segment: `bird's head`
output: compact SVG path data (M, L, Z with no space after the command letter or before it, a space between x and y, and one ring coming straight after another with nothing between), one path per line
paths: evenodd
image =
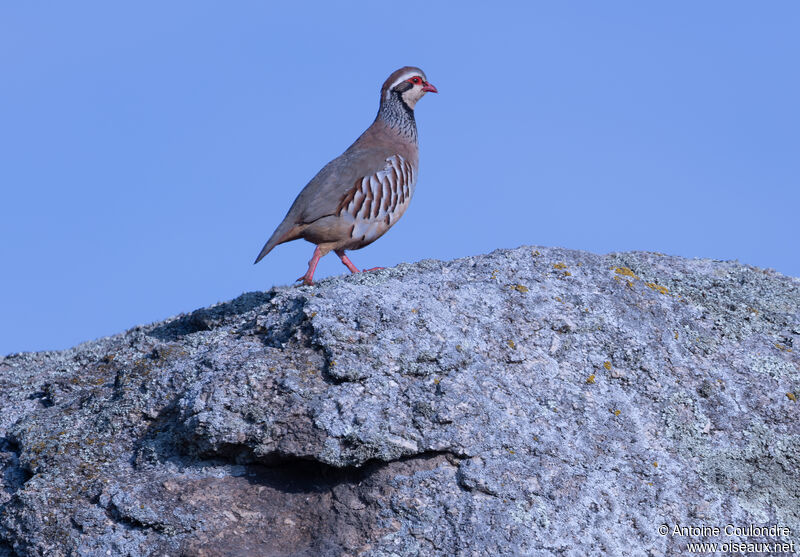
M413 110L417 102L428 92L438 93L436 87L428 82L426 77L423 71L416 67L406 66L392 73L385 82L382 88L382 102L390 100L393 95L397 95L400 99L409 109Z

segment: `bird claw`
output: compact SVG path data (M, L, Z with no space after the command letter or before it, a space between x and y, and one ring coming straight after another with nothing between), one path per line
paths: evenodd
M309 286L313 285L313 281L306 275L304 275L295 280L295 282L301 282L305 285ZM352 273L359 272L368 272L386 269L383 267L373 267L375 268L365 269L361 271L355 271Z

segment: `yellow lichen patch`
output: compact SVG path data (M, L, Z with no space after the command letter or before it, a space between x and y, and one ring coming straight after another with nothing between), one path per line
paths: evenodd
M315 312L314 310L312 313L311 311L310 318L311 318L315 317L317 314L316 310Z
M634 283L629 280L626 280L626 286L629 288L633 288L634 284Z
M680 332L676 331L675 330L674 335L675 340L678 340L679 338L679 333Z
M619 416L621 413L622 412L618 409L611 409L610 412L616 416Z
M653 282L646 282L645 285L650 288L654 290L656 290L662 294L667 294L669 290L665 287L657 284Z
M565 271L563 275L564 276L572 276L571 272L569 271Z
M606 361L602 364L605 369L610 371L612 366L610 361Z
M411 312L415 314L418 313L418 309L417 308L413 308L412 307Z
M567 267L565 263L561 262L554 264L553 267L555 269L566 269Z
M512 349L516 349L516 345L514 341L512 340L508 340L507 342L508 346Z
M639 278L630 268L626 267L615 267L614 270L617 274L631 277L635 279Z
M654 461L653 464L654 467L658 467L658 462L656 461Z
M537 257L541 255L540 251L539 250L535 250L531 252L533 257Z
M496 269L494 270L493 270L491 275L490 278L491 280L495 280L497 277L497 273L500 271Z
M508 449L508 452L513 455L514 453L515 455L515 451L512 449Z
M782 345L778 343L775 343L775 347L782 351L788 352L792 352L792 349L786 346Z
M441 379L437 377L436 379L435 377L433 381L435 385L438 385L440 383Z
M586 383L589 384L594 384L595 382L595 376L596 375L592 374L586 379Z
M747 307L747 309L748 311L757 315L758 315L759 311L756 309L751 307Z
M797 398L795 394L791 392L787 392L786 394L787 398L793 402L797 402Z
M562 302L562 299L560 297L556 296L555 299L556 301L561 302Z
M519 291L517 292L526 293L530 290L527 286L520 284L516 284L509 286L513 289Z

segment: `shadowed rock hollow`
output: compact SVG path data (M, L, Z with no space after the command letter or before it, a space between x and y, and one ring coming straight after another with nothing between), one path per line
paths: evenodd
M328 280L311 287L279 287L58 352L15 354L0 359L0 556L488 555L663 555L683 552L688 541L800 542L800 280L733 262L690 260L650 253L599 255L576 251L526 247L446 262L432 261ZM659 535L660 526L780 525L792 533L772 537Z

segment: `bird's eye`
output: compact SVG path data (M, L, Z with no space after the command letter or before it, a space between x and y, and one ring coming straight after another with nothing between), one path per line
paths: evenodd
M418 77L414 77L411 79L412 83L417 84L421 83L421 79Z

